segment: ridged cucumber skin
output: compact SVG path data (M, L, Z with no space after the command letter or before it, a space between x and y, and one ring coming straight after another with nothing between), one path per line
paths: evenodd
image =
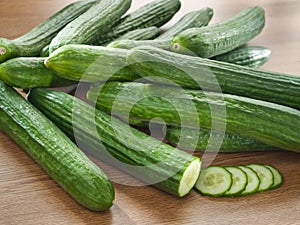
M249 7L242 10L234 16L224 21L204 27L196 28L191 28L184 31L175 36L172 41L171 48L173 51L185 54L195 54L204 58L208 58L228 52L246 43L258 35L263 30L265 23L265 16L264 9L258 6L252 6L254 7Z
M141 77L146 78L150 76L151 81L163 83L166 79L173 82L184 88L195 89L199 89L199 83L202 89L215 91L216 85L215 79L223 93L227 93L275 103L295 108L300 110L300 76L256 69L213 60L179 54L148 46L132 49L126 57L131 69L138 73Z
M129 50L136 47L145 46L149 46L158 48L170 51L170 40L116 40L107 45L107 47L114 48L126 49Z
M265 47L261 46L255 46L245 45L231 51L214 57L213 59L224 62L231 63L243 66L247 66L253 68L257 68L261 66L267 62L270 58L271 54L271 50Z
M28 32L21 36L13 40L6 39L4 38L0 38L0 63L8 59L16 57L27 56L38 56L43 47L49 44L59 31L70 22L76 18L90 8L97 0L84 0L82 1L77 1L68 5L62 9Z
M106 43L110 42L114 40L120 36L132 30L154 26L159 27L171 20L181 7L181 2L178 0L165 0L163 1L159 0L155 0L137 9L125 16L112 28L110 32L103 34L98 37L96 41L94 41L93 45L102 45Z
M142 28L130 31L119 37L115 40L151 40L155 38L160 34L160 30L159 28L155 26L151 26L151 27Z
M56 75L56 73L51 70L47 69L44 64L45 58L41 57L17 57L8 60L0 64L0 80L4 81L8 85L18 88L28 89L36 87L57 87L68 86L76 83L70 80L64 79Z
M192 11L187 13L182 17L173 25L156 38L156 40L160 40L165 39L171 40L179 33L187 29L195 27L200 27L208 25L208 24L211 20L213 16L213 9L209 7L206 7L199 10Z
M61 187L77 201L84 206L92 210L101 211L109 209L112 205L114 198L114 189L111 182L101 169L92 162L65 134L31 104L12 88L0 81L0 128L5 133L14 141L44 169Z
M49 118L56 124L69 136L73 139L76 139L77 143L83 143L89 153L117 167L131 175L149 184L154 183L153 185L158 188L176 196L182 197L188 193L178 193L179 188L183 174L191 163L198 162L201 164L200 158L188 154L158 140L149 136L142 132L130 127L132 133L135 138L128 137L128 125L119 120L108 115L96 109L85 102L65 93L57 91L42 89L38 89L32 89L28 97L31 102ZM126 135L125 139L116 136L116 128L117 133ZM193 178L196 183L197 176ZM144 140L147 138L147 146ZM110 160L111 156L115 160ZM193 185L190 185L191 190ZM155 181L162 180L159 182Z
M49 49L49 53L50 53L62 46L68 44L89 44L93 43L98 36L105 33L111 29L128 9L130 8L131 4L131 0L97 0L95 4L85 12L81 15L72 21L67 25L54 37L50 43Z
M300 152L300 134L298 131L300 120L300 111L292 108L272 103L234 95L209 92L204 93L199 90L181 90L175 87L132 82L108 82L102 86L95 86L87 92L87 99L96 104L97 108L106 112L116 115L126 116L129 112L133 119L137 118L141 121L149 122L152 118L161 118L166 124L179 127L184 126L184 127L212 129L212 119L214 120L214 129L223 129L222 124L226 123L226 132L235 135L259 141L268 145L291 151ZM226 116L217 113L212 117L212 113L211 109L218 109L223 106L226 110ZM172 104L164 99L166 96L172 100ZM119 100L115 100L117 96ZM183 125L181 121L185 121Z
M213 131L213 135L211 130L201 129L198 131L193 130L195 129L190 129L186 134L182 133L180 128L176 127L168 127L166 134L166 138L170 144L171 144L185 150L194 150L195 146L192 145L190 140L193 139L198 138L198 140L195 151L199 151L201 152L208 151L225 152L223 153L232 152L244 152L267 151L273 151L277 149L272 146L264 144L264 143L250 139L245 138L235 135L229 133L225 133L224 135L217 131ZM219 149L212 149L208 148L209 140L211 135L222 140L222 144ZM176 145L180 142L180 146Z
M128 66L126 59L127 51L122 49L117 49L101 46L97 46L73 44L69 44L61 47L49 55L44 62L47 68L56 72L58 76L62 77L62 78L76 81L93 82L110 80L131 81L139 78L139 75L131 70Z

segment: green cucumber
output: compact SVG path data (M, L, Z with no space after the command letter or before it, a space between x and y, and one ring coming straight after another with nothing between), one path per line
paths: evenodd
M204 27L196 28L191 28L184 31L175 36L172 41L171 48L173 51L185 54L195 54L204 58L208 58L228 52L248 42L260 33L264 27L265 23L265 16L264 9L258 6L254 6L242 10L233 17L221 22Z
M201 162L199 158L179 150L127 125L127 124L96 109L85 102L75 97L62 92L38 88L30 91L28 98L33 104L55 123L69 136L73 139L82 144L86 151L100 159L109 163L114 166L143 181L147 184L151 184L160 189L177 196L182 197L189 193L196 181L200 172Z
M45 61L46 67L56 72L58 76L63 77L61 78L77 81L91 82L111 80L130 81L137 79L139 75L131 70L128 66L126 59L127 51L120 49L116 49L100 46L95 46L74 44L70 44L61 47L55 51L51 53L49 57Z
M195 185L195 190L202 194L203 195L214 196L214 197L218 196L222 196L231 188L232 184L232 175L228 170L223 167L219 166L210 166L206 168L201 170L199 177Z
M208 59L183 55L148 46L131 49L127 59L131 69L137 72L142 77L154 82L166 83L170 85L170 80L184 88L197 89L202 89L215 91L216 88L220 87L222 92L267 101L300 109L300 76L274 72L270 72L261 70Z
M148 122L154 118L161 118L166 125L171 125L179 127L184 127L212 129L212 125L214 126L213 130L219 130L224 131L224 124L226 124L226 132L246 138L253 139L274 147L297 152L300 152L300 133L297 131L300 126L300 111L292 108L272 103L244 97L234 95L209 92L205 92L198 90L181 89L177 87L169 86L162 86L150 83L124 82L107 82L103 85L95 85L87 93L87 97L91 102L96 104L96 107L106 112L125 117L128 115L133 118Z
M120 36L132 30L154 26L159 27L170 21L180 8L182 3L178 0L165 0L163 1L159 0L155 0L135 10L124 17L108 32L101 35L94 41L93 45L102 45L111 42Z
M274 178L274 182L272 186L271 185L270 189L275 189L279 187L283 184L283 177L281 173L280 173L278 169L277 169L273 166L267 165L263 165L266 167L271 170L271 171L273 174Z
M239 194L242 195L247 195L256 193L258 191L260 184L260 180L257 174L254 170L249 167L243 166L238 166L238 168L239 168L245 172L247 176L247 181L248 181L246 186L244 190Z
M247 185L248 181L247 175L243 170L238 167L232 166L228 166L224 167L232 174L232 184L229 190L227 190L224 194L224 196L234 196L238 195L243 192Z
M42 50L44 46L48 45L58 32L70 22L79 16L91 7L97 0L85 0L83 1L77 1L68 5L62 9L28 32L14 40L9 40L4 38L0 38L0 63L8 59L16 57L27 56L39 56L40 51Z
M107 47L114 48L126 49L129 50L136 47L143 46L150 46L166 50L170 50L170 40L116 40L107 45Z
M166 134L166 138L170 144L174 145L180 149L189 150L193 150L202 152L206 151L227 152L242 152L265 151L269 150L272 151L276 149L272 146L270 146L258 141L241 137L236 135L233 135L226 132L224 136L223 133L217 131L213 131L205 129L200 129L200 131L193 129L187 129L186 132L181 132L181 128L177 127L168 127ZM213 136L221 140L222 140L222 144L219 149L213 149L209 147L209 143L211 136ZM198 138L196 148L193 143L198 134Z
M213 59L220 61L237 64L237 65L246 66L253 68L257 68L261 66L266 63L269 59L271 55L271 50L265 47L259 46L247 46L247 45L235 49L231 51L214 57Z
M182 17L173 25L159 36L155 40L160 40L165 39L170 40L179 33L187 29L195 27L200 27L205 26L209 23L213 16L213 9L209 7L206 7L199 10L192 11L187 13Z
M142 28L130 31L119 37L115 40L149 40L153 39L159 35L160 33L160 32L159 28L155 27L156 26L152 26L150 27Z
M272 188L274 183L274 176L271 170L267 167L261 164L251 164L246 166L254 170L257 174L259 178L260 182L259 189L258 187L258 192L260 192L268 190Z
M112 206L114 198L114 189L111 182L101 169L88 158L64 133L31 104L12 88L0 81L0 129L5 133L23 149L27 153L69 194L77 201L84 206L92 210L99 211L107 210Z
M72 21L61 30L59 32L52 40L50 43L49 50L50 53L62 46L68 44L89 44L93 43L98 36L105 33L111 29L117 22L126 11L130 8L131 4L131 0L97 0L95 4L89 9L81 15Z
M64 79L56 75L56 73L51 70L47 69L44 64L45 58L39 57L16 57L18 58L13 58L6 61L0 64L0 80L4 81L8 85L19 88L28 89L35 87L57 87L68 86L76 82L70 80Z

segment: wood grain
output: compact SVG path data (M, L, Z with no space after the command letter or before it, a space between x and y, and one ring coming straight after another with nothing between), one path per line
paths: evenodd
M241 198L214 198L204 197L193 191L186 198L180 199L164 193L152 187L141 186L139 182L102 163L90 156L113 180L116 191L116 198L114 206L107 212L98 213L90 211L80 206L51 179L35 162L4 134L0 132L0 225L24 225L41 224L45 225L102 224L128 225L139 224L202 224L206 225L216 224L220 225L224 224L254 224L258 225L271 224L300 224L300 172L299 168L300 154L289 152L285 152L218 154L212 163L218 165L238 165L250 163L262 163L274 165L281 171L284 177L284 185L279 189ZM212 23L216 22L229 17L243 8L252 5L259 5L265 8L267 22L264 31L250 43L269 47L272 51L272 58L263 68L267 70L296 74L300 72L300 57L299 53L300 35L299 25L300 21L300 2L296 0L283 1L275 0L271 1L265 0L243 0L237 1L204 0L200 1L184 0L181 9L171 22L165 25L165 29L181 17L186 12L207 6L213 7L215 13ZM64 6L73 0L22 0L0 0L0 36L8 38L14 38L26 32ZM150 1L133 1L132 10Z

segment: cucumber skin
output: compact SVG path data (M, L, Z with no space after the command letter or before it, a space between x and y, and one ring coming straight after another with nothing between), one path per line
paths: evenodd
M190 28L176 35L172 41L171 47L172 51L187 54L195 54L204 58L208 58L228 52L248 42L260 33L264 27L265 23L265 14L263 9L257 5L253 7L249 7L242 10L233 17L221 22L209 26L198 28Z
M146 182L152 182L170 175L172 176L160 182L153 184L156 187L178 197L184 197L179 195L178 190L182 175L189 164L195 160L200 160L199 158L179 150L148 136L142 132L132 128L131 130L136 138L132 140L128 139L120 141L116 136L112 121L117 127L119 132L127 133L127 124L104 113L95 109L86 103L72 96L62 92L54 91L39 88L37 89L32 89L28 97L29 101L31 102L41 111L56 124L72 139L84 144L87 148L90 154L94 155L109 163L113 163L112 165L117 167L133 176ZM143 146L143 140L150 137L149 146ZM111 155L107 157L106 151L119 161L112 161L110 159ZM135 167L124 167L120 162L124 163ZM75 129L79 135L74 135ZM155 166L156 162L160 165ZM76 115L76 119L72 116ZM97 132L93 132L96 128ZM168 161L164 161L167 157ZM142 166L141 170L138 166Z
M61 29L84 12L94 4L97 0L86 0L82 1L78 1L70 4L63 8L27 33L13 40L6 39L4 38L0 38L0 50L1 48L5 49L6 54L0 54L0 63L8 59L16 57L27 56L25 57L34 56L38 56L43 47L49 44L51 41Z
M114 198L114 188L109 180L102 170L86 157L68 137L49 120L12 88L0 81L0 98L1 102L0 107L0 128L41 166L61 187L77 201L84 206L92 210L101 211L109 209L112 205Z
M152 26L160 27L172 19L172 18L177 12L181 7L181 2L178 0L165 0L163 1L159 0L155 0L141 7L122 18L111 30L111 31L105 34L100 35L93 43L93 45L103 45L106 43L112 42L120 36L128 32L136 29L149 27Z
M209 149L209 151L214 151L227 153L232 152L244 152L265 151L274 151L275 147L264 144L264 143L249 139L234 135L225 132L224 138L223 135L218 135L218 132L214 132L213 136L214 135L220 136L220 138L223 138L222 144L219 149ZM176 146L179 140L183 138L184 142L180 142L181 145L180 148L186 150L193 150L194 145L192 147L189 141L191 137L195 138L196 135L200 135L199 136L197 144L195 151L203 152L204 151L208 151L207 146L209 142L209 139L211 135L211 130L200 129L199 133L191 129L186 137L181 134L181 129L177 127L168 127L166 134L166 138L169 143Z
M174 36L183 31L186 29L196 27L200 27L208 25L213 16L213 9L209 7L205 7L205 8L187 13L181 18L172 26L167 30L157 37L156 40L162 40L167 39L171 41Z
M274 147L297 152L300 152L300 133L297 131L300 126L300 111L284 106L272 103L233 95L208 92L204 95L202 91L185 89L184 93L175 87L169 86L161 86L153 84L146 84L130 82L108 82L101 86L95 86L87 92L87 99L96 104L96 107L108 113L112 113L112 107L114 107L113 113L118 115L125 116L129 112L133 119L149 122L152 118L162 118L167 125L182 126L181 121L185 121L184 126L198 129L199 126L206 129L211 129L211 107L226 107L226 117L215 115L215 130L219 127L223 128L222 124L226 123L226 132L246 138L253 139ZM165 96L170 96L172 99L172 104L168 102L164 100ZM194 103L197 113L193 109L190 102ZM148 96L157 96L158 94L163 97L145 97ZM199 124L195 124L195 119L198 119ZM116 96L120 99L123 101L116 101ZM99 87L101 87L101 91L99 94ZM175 104L177 108L172 105Z
M261 66L267 62L270 58L271 54L271 50L267 48L260 46L243 46L229 52L216 56L213 59L220 61L231 63L243 66L247 66L253 68L257 68Z
M151 26L151 27L142 28L130 31L119 37L115 40L149 40L153 39L159 35L160 34L160 30L159 28L155 26Z
M11 86L24 89L28 89L36 87L58 87L67 86L76 83L73 81L61 78L54 72L50 70L45 67L44 62L45 58L39 57L17 57L8 60L0 64L0 80L4 81L7 84Z
M152 76L151 81L163 83L165 79L172 81L184 88L195 89L200 89L199 84L206 90L210 90L215 91L216 83L213 79L216 79L223 93L227 93L262 100L300 109L300 76L275 72L271 72L232 64L218 61L185 55L178 54L168 51L148 46L132 49L127 56L127 60L130 65L130 68L144 78L148 76ZM189 71L188 74L182 70Z
M170 40L159 40L153 39L155 40L116 40L107 45L107 47L114 48L126 49L129 50L136 47L143 46L150 46L166 50L170 50Z
M49 48L49 53L50 53L62 46L68 44L90 44L94 42L98 35L102 34L106 32L112 27L116 24L116 23L126 11L130 8L131 4L131 0L97 0L95 4L89 9L81 15L72 21L67 25L51 40Z
M49 55L44 62L47 68L56 72L57 75L65 79L76 81L93 82L110 80L131 81L140 77L137 73L133 72L128 66L126 59L127 52L126 50L109 48L101 46L95 46L76 44L69 44L61 47Z

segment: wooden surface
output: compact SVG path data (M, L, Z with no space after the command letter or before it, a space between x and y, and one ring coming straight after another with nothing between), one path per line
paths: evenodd
M122 182L118 182L118 173L106 166L93 159L100 166L115 180L116 198L114 206L107 212L92 212L80 206L71 198L25 153L4 134L0 132L0 225L65 224L112 224L116 225L151 224L227 224L253 224L260 225L264 224L275 225L300 224L300 172L299 168L300 154L289 152L252 153L242 154L218 154L212 163L216 165L238 165L250 163L262 163L274 165L281 171L285 179L282 188L241 198L215 198L203 197L193 191L184 199L179 199L164 193L152 187L134 185L129 181L127 186ZM300 57L299 53L300 35L300 2L296 0L283 1L277 0L252 1L248 0L237 1L205 0L200 1L184 0L180 12L164 28L169 26L186 12L202 7L209 6L213 8L215 13L212 23L227 18L245 7L253 5L261 5L266 11L266 26L263 32L250 43L269 47L272 51L271 61L264 65L264 69L281 72L300 74ZM8 38L14 38L24 33L73 0L25 0L21 1L13 0L0 0L0 36ZM135 0L132 5L132 10L148 2Z

